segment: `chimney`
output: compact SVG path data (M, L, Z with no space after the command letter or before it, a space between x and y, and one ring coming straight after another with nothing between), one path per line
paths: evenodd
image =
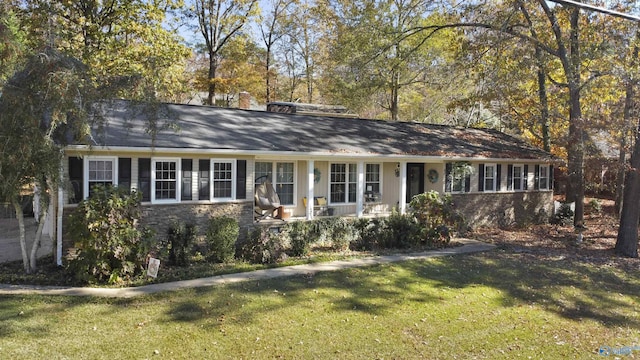
M239 93L239 108L247 110L250 109L251 100L251 96L249 92L244 91Z

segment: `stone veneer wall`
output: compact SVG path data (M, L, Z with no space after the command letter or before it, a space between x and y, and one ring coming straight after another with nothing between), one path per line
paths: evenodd
M535 191L537 192L490 193L453 194L452 199L456 208L462 212L465 218L466 223L473 227L482 226L505 226L517 224L539 223L549 221L553 214L553 191Z
M244 240L249 232L254 226L253 219L254 207L253 202L245 201L247 202L200 204L189 204L189 203L154 205L142 205L142 214L141 224L150 228L155 232L155 240L165 239L168 229L174 221L179 221L185 223L192 223L196 225L197 229L197 235L202 238L206 231L208 220L212 217L226 216L234 218L239 221L240 229L239 240ZM74 254L74 244L65 233L63 241L63 250L68 254ZM69 222L69 216L75 209L75 207L67 207L64 209L63 228L67 230Z
M239 202L235 203L192 204L185 203L161 205L142 205L142 224L154 230L157 240L166 237L167 230L176 220L186 224L191 223L196 224L198 236L204 236L210 218L226 216L236 219L240 226L240 239L244 239L248 231L253 225L253 215L254 209L253 202Z

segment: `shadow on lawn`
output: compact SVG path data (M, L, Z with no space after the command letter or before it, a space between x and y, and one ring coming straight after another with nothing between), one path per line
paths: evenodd
M570 261L561 257L549 259L528 258L530 254L520 254L498 250L487 254L447 257L424 261L413 261L304 276L250 282L226 287L222 293L216 288L196 289L194 295L172 307L167 314L171 321L206 321L210 324L223 324L226 318L249 323L256 317L282 308L306 303L317 300L324 300L330 307L324 311L357 311L376 315L383 314L397 303L409 302L422 303L435 303L447 301L433 289L445 288L462 289L469 287L485 286L500 290L503 306L536 305L544 310L572 320L591 319L610 327L624 326L640 329L640 322L634 314L638 305L631 300L640 298L640 286L633 274L626 278L605 267ZM266 299L256 308L260 299Z

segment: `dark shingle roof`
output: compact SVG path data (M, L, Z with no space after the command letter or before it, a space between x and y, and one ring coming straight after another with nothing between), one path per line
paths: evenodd
M397 122L304 115L297 115L203 106L172 104L161 104L156 125L160 128L153 141L149 131L148 112L139 105L126 101L115 101L105 105L104 128L100 131L94 130L94 145L113 147L187 148L197 150L224 149L242 151L265 151L307 153L313 152L366 155L413 155L418 156L471 157L552 160L552 155L509 135L494 130L480 129L469 129L409 122Z

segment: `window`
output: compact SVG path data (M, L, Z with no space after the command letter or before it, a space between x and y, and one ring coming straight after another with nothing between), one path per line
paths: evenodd
M117 158L111 157L86 157L86 175L85 177L87 184L85 191L84 197L90 197L93 193L95 185L101 185L108 186L117 185L117 179L116 164Z
M525 182L524 165L510 165L511 171L510 170L511 181L509 181L510 189L516 191L521 191L525 190Z
M535 176L535 186L536 190L548 190L552 188L551 185L550 169L551 167L547 165L536 165L535 170L536 171Z
M161 202L174 202L180 200L179 193L180 195L178 177L180 170L180 164L179 159L152 159L152 167L153 171L152 176L152 192L153 197L152 201Z
M292 162L255 162L255 180L257 185L263 181L265 176L273 185L282 205L294 205L295 181L295 164ZM274 174L273 169L275 169L275 177Z
M234 192L234 170L235 160L211 160L212 178L212 191L214 199L233 199L235 195Z
M478 191L482 192L483 191L490 192L497 191L501 191L501 172L502 164L478 164ZM468 177L471 170L471 165L466 165L464 170L465 172L465 176ZM511 187L508 183L507 188ZM508 174L508 180L510 177ZM465 177L465 182L467 181ZM466 192L470 190L465 190Z
M294 202L294 164L290 163L278 162L276 165L277 172L276 173L276 178L275 187L276 191L279 196L281 204L286 205L292 205Z
M357 195L357 164L349 164L341 163L339 164L331 164L330 185L330 197L329 201L332 203L355 203Z
M445 171L446 175L445 182L445 192L469 192L470 190L471 165L467 162L457 162L455 163L447 163L445 166ZM481 184L484 184L484 176L480 176Z
M380 170L381 168L380 164L365 164L365 201L368 202L380 201L381 191L381 174Z
M256 162L254 172L255 170L255 181L257 185L263 181L265 176L269 181L273 182L273 162Z
M496 189L495 185L496 179L496 168L495 164L487 164L486 166L485 164L484 179L484 191L495 191Z

